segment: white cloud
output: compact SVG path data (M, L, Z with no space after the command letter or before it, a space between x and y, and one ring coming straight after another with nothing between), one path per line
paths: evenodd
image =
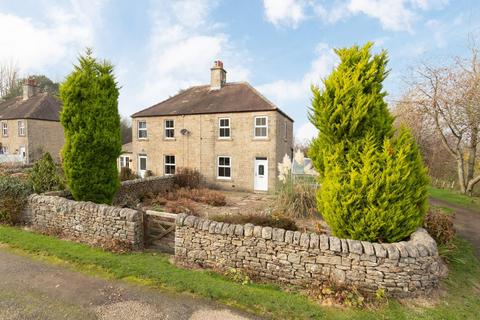
M264 0L263 3L267 20L276 26L287 26L295 28L302 21L306 18L305 12L305 8L306 4L305 1L299 0Z
M303 143L309 141L310 141L318 135L318 131L316 127L310 122L305 122L300 126L296 132L295 137L296 141Z
M319 0L301 1L290 0L286 1L264 0L265 13L269 21L275 25L285 25L295 27L306 18L305 12L312 10L324 23L335 23L355 15L364 15L372 18L378 20L384 29L395 31L406 31L413 32L413 26L416 21L420 19L420 15L421 11L440 9L447 5L450 0L347 0L325 1Z
M97 20L104 1L94 1L87 3L80 1L72 1L68 4L61 6L51 6L46 9L42 18L23 17L18 15L0 13L0 30L2 30L2 37L0 37L0 61L12 61L16 63L22 73L29 73L44 72L50 67L69 64L82 48L93 45L94 41L94 26Z
M158 102L190 86L208 83L210 78L210 69L216 59L223 60L227 74L227 81L243 81L248 80L249 70L245 65L248 61L245 53L237 49L229 36L221 31L221 26L211 21L209 15L214 6L215 2L205 0L197 1L190 0L182 2L171 2L158 4L153 7L151 17L153 24L150 34L148 57L146 61L146 65L139 68L147 71L141 77L138 88L125 88L123 96L131 101L124 101L128 108L127 112L132 112Z

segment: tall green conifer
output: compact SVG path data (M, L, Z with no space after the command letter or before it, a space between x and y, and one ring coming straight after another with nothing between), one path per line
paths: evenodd
M92 55L92 51L88 48L86 54L80 57L75 69L60 86L60 95L63 105L61 120L65 133L65 143L62 153L66 180L69 188L76 200L91 201L98 203L111 203L116 192L120 185L116 162L121 152L120 117L118 111L118 102L119 90L113 74L113 66L107 62L98 62Z
M335 50L341 61L329 77L324 80L324 88L312 87L313 95L310 119L319 131L318 137L312 142L309 154L318 172L321 187L317 196L319 210L336 236L361 240L390 242L404 239L422 224L427 208L427 175L415 142L410 133L405 128L394 136L393 119L384 100L385 94L382 84L387 75L386 67L387 59L386 51L373 56L370 51L373 44L369 43L362 47L354 46L350 48Z

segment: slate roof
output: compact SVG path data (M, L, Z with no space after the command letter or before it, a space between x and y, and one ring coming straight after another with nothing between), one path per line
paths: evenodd
M267 111L278 111L293 122L292 119L250 85L244 81L237 83L226 83L220 90L210 90L210 85L195 86L189 88L170 98L132 115L132 118L145 117L187 115L246 112Z
M8 100L0 103L0 120L25 119L32 119L52 121L59 121L59 116L62 106L60 101L55 97L48 93L39 93L24 101L21 96L14 98Z

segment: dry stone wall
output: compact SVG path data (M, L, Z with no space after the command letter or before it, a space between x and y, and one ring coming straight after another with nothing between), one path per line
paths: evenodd
M326 236L308 232L290 231L268 227L255 226L251 224L238 225L212 221L193 216L179 215L176 222L175 257L177 261L189 264L197 264L205 267L216 268L234 267L244 269L249 273L262 279L303 286L322 284L327 281L353 285L364 291L373 292L382 287L389 296L406 297L427 294L438 285L441 269L441 260L438 255L437 246L435 242L424 229L418 229L411 237L409 241L387 244L373 243Z
M140 211L125 208L121 208L105 205L101 205L90 202L79 202L55 196L35 195L29 196L23 218L24 222L36 229L57 232L76 239L90 243L109 244L113 241L117 241L120 245L126 245L133 249L139 249L143 247L143 217Z
M154 176L145 178L126 181L123 181L117 193L114 198L113 203L116 205L121 205L128 202L129 198L134 199L138 199L145 195L149 193L153 193L154 194L164 192L172 188L173 187L174 179L172 176Z

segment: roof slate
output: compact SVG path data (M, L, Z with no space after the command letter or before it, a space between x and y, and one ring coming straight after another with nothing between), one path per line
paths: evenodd
M59 117L62 106L60 101L49 93L39 93L24 101L21 96L0 103L0 120L25 119L33 119L53 121L59 121Z
M245 112L266 111L278 111L293 122L293 120L249 84L244 81L239 83L226 83L220 90L210 90L210 85L195 86L187 89L170 98L132 115L132 118L145 117L205 114Z

